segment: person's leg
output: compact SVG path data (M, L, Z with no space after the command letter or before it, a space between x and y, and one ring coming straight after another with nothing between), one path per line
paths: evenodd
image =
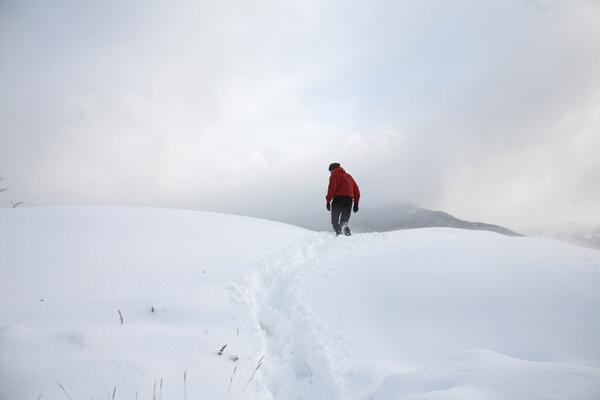
M340 223L341 227L344 231L343 233L347 235L351 234L350 233L350 230L348 224L350 217L351 213L352 205L351 203L346 203L342 205L341 215L341 219Z
M342 212L342 207L343 205L338 202L337 203L334 199L331 204L331 221L333 228L337 235L341 233L340 220L340 216Z
M340 224L348 223L351 215L352 205L351 203L344 203L346 204L342 204L341 215L341 219Z

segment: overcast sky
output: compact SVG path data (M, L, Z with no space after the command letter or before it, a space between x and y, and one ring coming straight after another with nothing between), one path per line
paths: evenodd
M10 191L0 194L0 206L7 206L9 199L33 205L135 205L205 209L278 218L297 213L316 212L323 208L329 162L338 161L356 178L363 192L362 207L376 207L403 201L443 210L463 218L503 224L516 229L566 222L600 223L600 0L315 1L48 1L0 0L0 174Z

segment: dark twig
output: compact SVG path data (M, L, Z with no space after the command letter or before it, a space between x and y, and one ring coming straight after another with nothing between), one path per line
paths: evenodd
M546 11L551 7L548 5L541 5L539 2L531 0L524 3L523 2L523 7L531 7L529 6L535 7L539 10L542 11Z
M119 308L118 311L118 312L120 320L120 324L123 325L124 323L124 318Z
M218 351L218 355L220 356L222 355L224 350L226 349L227 345L226 343L225 345L223 345L221 349Z

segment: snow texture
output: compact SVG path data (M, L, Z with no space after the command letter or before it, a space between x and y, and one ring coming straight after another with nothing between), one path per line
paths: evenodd
M348 399L353 400L452 399L600 399L600 252L546 239L504 236L491 232L433 228L337 237L328 232L314 232L288 225L244 217L189 211L141 208L26 208L0 210L0 400L43 399L128 399Z

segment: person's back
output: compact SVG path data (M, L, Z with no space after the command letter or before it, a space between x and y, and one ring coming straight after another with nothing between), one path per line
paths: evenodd
M329 184L326 199L326 209L331 212L331 219L333 228L337 235L343 232L344 234L349 235L351 234L348 224L352 209L357 213L360 196L360 192L358 186L350 174L346 173L339 163L332 163L329 167L330 175Z

